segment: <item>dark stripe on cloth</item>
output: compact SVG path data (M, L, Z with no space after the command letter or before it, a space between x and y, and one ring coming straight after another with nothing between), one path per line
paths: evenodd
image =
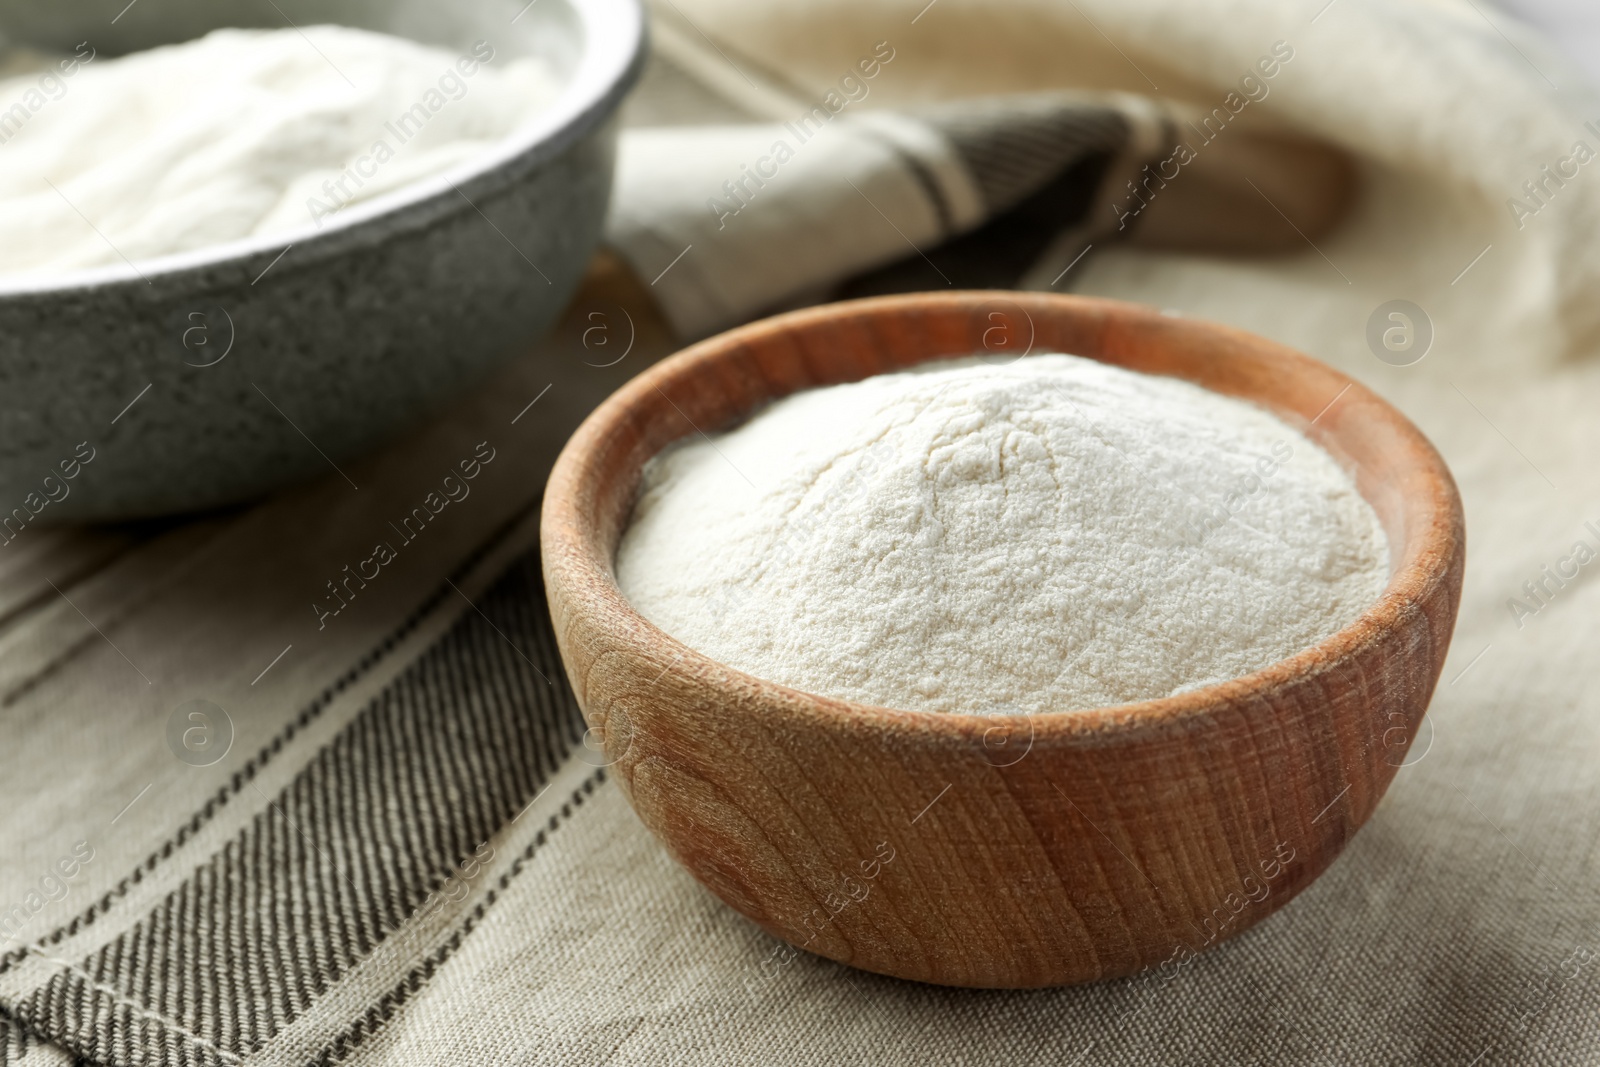
M945 134L972 175L991 217L1004 213L1053 182L1060 174L1086 159L1121 151L1132 134L1127 118L1110 107L1088 106L1071 95L1034 94L934 104L912 112Z
M330 684L220 788L191 818L129 874L78 915L37 942L41 946L55 945L95 922L112 904L186 843L253 779L298 733L317 719L336 697L383 660L453 591L448 583L442 583L399 626ZM460 578L498 545L507 532L529 513L527 508L510 519L458 567L453 578ZM28 955L23 948L0 955L0 974L5 972Z
M343 1061L365 1041L377 1033L412 996L419 992L455 952L537 851L547 843L551 834L571 816L606 778L604 768L598 768L536 835L534 839L446 941L436 950L417 964L406 976L348 1027L315 1058L310 1061L309 1067L326 1067Z
M561 668L545 603L537 556L531 553L510 567L480 603L379 693L240 833L133 927L10 1009L26 1027L80 1055L117 1065L217 1065L249 1055L301 1015L449 880L459 865L522 809L581 742L584 723Z

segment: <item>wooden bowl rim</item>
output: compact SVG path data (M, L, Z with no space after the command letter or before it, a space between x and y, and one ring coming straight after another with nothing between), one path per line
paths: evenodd
M628 640L660 661L680 665L718 687L752 692L763 702L841 728L910 731L963 743L983 739L999 725L1027 720L1030 741L1088 735L1124 734L1180 726L1185 720L1259 696L1297 678L1326 672L1404 625L1427 625L1422 607L1430 591L1446 581L1464 548L1460 495L1446 464L1421 431L1387 401L1340 371L1276 341L1210 320L1170 316L1146 305L1100 297L998 290L962 290L872 297L810 307L757 320L690 345L631 379L592 412L563 448L546 485L541 534L549 595L581 586L605 601L587 606L627 623ZM615 579L615 544L599 559L585 547L592 534L578 505L576 487L596 478L596 446L611 437L632 406L694 374L754 337L809 329L839 318L969 309L1008 298L1032 305L1053 303L1056 313L1071 315L1109 312L1129 318L1167 319L1178 328L1238 339L1345 384L1415 447L1409 453L1433 492L1405 498L1404 509L1421 512L1428 534L1412 545L1397 565L1391 556L1391 575L1382 595L1351 623L1318 643L1251 673L1171 696L1092 708L1005 715L900 709L819 695L755 676L711 658L665 632L633 608ZM1287 422L1286 413L1261 398L1238 394ZM1094 355L1071 353L1115 366L1121 365ZM953 352L929 360L962 358Z

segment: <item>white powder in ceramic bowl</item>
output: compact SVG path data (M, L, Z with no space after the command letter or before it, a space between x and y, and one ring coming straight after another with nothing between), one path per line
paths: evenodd
M716 439L690 438L651 460L616 562L620 586L638 611L670 635L729 667L813 693L902 709L991 714L1081 709L1153 698L1253 672L1329 637L1378 600L1388 580L1387 541L1375 513L1332 457L1271 413L1176 379L1149 376L1066 355L1039 355L999 368L974 360L941 363L787 397Z
M136 260L322 223L345 208L449 169L500 141L559 96L560 80L541 59L501 56L485 41L457 53L378 33L331 24L273 30L221 29L191 41L114 58L98 54L88 41L64 59L12 54L0 69L0 148L0 273L48 273Z

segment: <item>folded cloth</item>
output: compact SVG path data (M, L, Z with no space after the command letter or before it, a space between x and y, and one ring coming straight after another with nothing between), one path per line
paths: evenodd
M1289 135L1225 131L1250 102L1242 95L1212 113L1126 93L1054 92L997 96L890 111L848 112L849 98L833 91L816 104L794 99L791 118L780 123L655 127L624 133L607 241L652 287L654 299L682 338L697 338L814 295L847 277L900 262L912 269L881 272L869 283L881 289L1008 287L1054 289L1094 246L1126 240L1218 250L1279 251L1325 232L1348 205L1352 176L1343 154ZM858 67L880 76L895 52L881 49ZM679 47L701 67L717 59ZM846 82L862 95L869 85L864 74ZM977 231L978 240L951 241Z
M613 237L627 269L603 259L561 328L429 429L323 481L245 510L160 528L25 534L0 563L0 1065L282 1063L1586 1063L1600 1059L1600 915L1590 846L1600 828L1594 584L1583 577L1600 544L1594 340L1592 221L1600 200L1574 142L1600 147L1600 107L1536 36L1472 3L1044 2L766 3L672 0L657 22L658 59L632 109ZM1079 988L1013 993L935 988L862 974L780 946L695 884L642 828L585 736L555 659L533 559L537 494L554 453L584 411L682 335L830 291L944 284L933 267L1132 299L1253 328L1311 352L1384 392L1433 436L1461 482L1472 548L1455 645L1430 713L1383 804L1332 870L1272 918L1178 969ZM1234 113L1227 95L1255 96L1129 224L1148 235L1101 246L1116 199L1151 160L1132 132ZM728 219L706 205L800 113L878 60L869 98L851 102ZM1210 253L1232 227L1181 212L1155 224L1196 185L1225 205L1245 190L1288 218L1297 253L1225 259ZM1358 158L1364 192L1337 230L1308 229L1281 175L1329 172L1326 144ZM1432 342L1398 353L1369 338L1398 298ZM1260 63L1281 40L1295 53L1269 81Z

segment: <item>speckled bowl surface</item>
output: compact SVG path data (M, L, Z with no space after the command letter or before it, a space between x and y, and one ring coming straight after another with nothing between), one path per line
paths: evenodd
M188 39L221 25L276 27L335 22L401 35L459 53L486 39L500 56L545 55L566 82L559 100L491 151L467 163L294 231L234 241L179 254L40 278L0 277L0 518L8 538L30 523L141 517L224 505L321 473L435 412L494 364L544 331L572 295L599 235L609 195L616 131L612 116L642 64L644 29L638 0L456 0L244 0L224 5L202 0L83 0L67 5L41 0L0 0L0 27L8 41L68 51L87 38L102 57Z

